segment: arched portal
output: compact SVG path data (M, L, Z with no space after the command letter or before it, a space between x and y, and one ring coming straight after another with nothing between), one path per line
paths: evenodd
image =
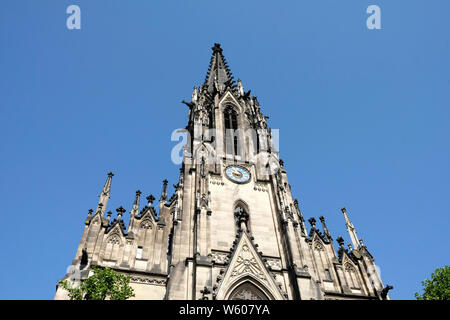
M264 293L264 292L251 283L247 281L235 288L229 296L228 300L269 300L269 299Z

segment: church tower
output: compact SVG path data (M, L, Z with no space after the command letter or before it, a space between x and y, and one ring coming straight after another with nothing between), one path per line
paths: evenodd
M111 221L112 211L106 211L111 188L113 174L109 173L96 210L90 210L86 219L82 238L75 257L64 279L79 281L89 276L90 266L108 267L130 276L136 299L184 299L188 300L209 299L225 300L232 299L282 300L319 299L389 299L387 292L391 287L384 287L372 256L357 234L344 207L342 211L352 244L345 248L343 238L338 236L336 249L323 217L319 218L322 228L320 232L314 218L309 219L308 229L297 200L293 198L285 169L278 153L277 131L268 128L267 117L262 112L257 98L243 88L242 80L235 81L225 59L220 44L214 44L206 81L199 87L194 87L191 101L182 101L188 108L188 122L184 132L185 142L181 150L182 161L179 180L174 186L174 194L168 198L168 181L164 180L158 206L154 205L155 196L149 195L145 206L141 207L141 191L137 191L131 207L128 228L124 222L125 208L116 208L117 217ZM67 293L58 286L55 299L67 299Z

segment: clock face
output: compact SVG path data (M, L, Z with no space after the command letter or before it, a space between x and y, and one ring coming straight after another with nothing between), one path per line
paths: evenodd
M250 174L248 170L242 167L238 166L229 166L225 171L227 177L234 182L239 183L244 183L248 182L250 178Z

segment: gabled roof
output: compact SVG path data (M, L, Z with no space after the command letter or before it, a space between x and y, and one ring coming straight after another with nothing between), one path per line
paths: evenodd
M109 233L112 229L114 229L117 224L119 226L116 228L119 228L124 236L126 236L126 231L125 233L126 227L122 219L114 219L111 224L108 225L106 229L105 233Z
M262 258L262 253L257 250L256 245L252 242L253 238L246 231L241 231L234 243L228 266L217 278L217 283L213 288L213 294L215 299L222 300L227 298L231 291L247 281L256 286L267 295L269 299L283 300L287 298L275 281L273 276L268 269Z

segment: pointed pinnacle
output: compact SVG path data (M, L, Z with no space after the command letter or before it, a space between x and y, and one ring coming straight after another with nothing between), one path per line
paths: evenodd
M315 228L316 221L315 218L311 218L307 221L311 224L312 228Z
M221 47L220 43L215 43L213 47L211 48L215 54L217 52L221 53L223 51Z

